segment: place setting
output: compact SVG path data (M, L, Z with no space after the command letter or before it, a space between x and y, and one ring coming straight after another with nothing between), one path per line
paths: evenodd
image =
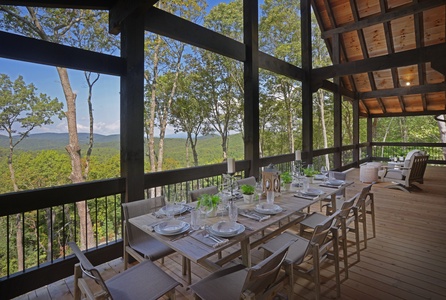
M211 225L204 226L204 230L197 231L190 235L193 238L211 247L216 248L221 246L229 242L229 238L234 237L244 232L246 228L244 225L237 222L238 216L238 207L234 201L230 201L228 205L228 213L227 217ZM194 224L196 222L191 222Z

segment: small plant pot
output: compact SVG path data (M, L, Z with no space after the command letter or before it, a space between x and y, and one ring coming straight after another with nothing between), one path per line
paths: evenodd
M249 195L245 194L243 194L244 203L252 203L254 198L254 194Z
M312 175L311 177L307 176L306 178L310 184L312 184L314 179L314 178Z
M216 217L217 215L217 207L214 207L211 211L206 214L207 217Z
M291 183L284 183L284 190L287 191L291 191Z

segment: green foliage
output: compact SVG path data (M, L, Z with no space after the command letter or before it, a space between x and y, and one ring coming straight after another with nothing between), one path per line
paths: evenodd
M319 172L315 170L312 168L305 168L303 169L305 176L310 177L311 177L319 173Z
M198 198L197 207L198 208L201 206L211 208L216 208L220 201L220 198L218 194L211 195L209 194L203 194Z
M282 182L287 184L292 182L292 177L290 173L291 172L283 172L280 176Z
M240 186L240 191L241 189L242 194L249 195L253 195L255 190L255 187L251 185L250 185L245 184Z

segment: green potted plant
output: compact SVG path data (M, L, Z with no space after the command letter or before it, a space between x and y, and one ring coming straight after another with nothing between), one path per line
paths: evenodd
M199 209L208 216L215 216L217 211L217 207L220 201L220 198L218 194L211 195L209 194L202 194L198 199L196 208L197 207Z
M246 203L252 203L253 201L254 194L255 190L255 187L251 185L244 184L240 186L240 190L243 195L244 201Z
M291 176L290 172L283 172L281 175L281 181L284 185L285 190L289 191L292 181L292 174Z
M317 171L312 168L305 168L303 169L305 176L309 178L309 182L311 183L313 182L313 178L317 173L318 175L318 171Z

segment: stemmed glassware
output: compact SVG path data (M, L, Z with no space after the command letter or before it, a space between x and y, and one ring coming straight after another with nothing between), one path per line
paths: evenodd
M321 169L321 173L323 176L323 181L325 182L327 181L327 177L328 171L326 167L327 166L322 166Z
M230 198L231 197L230 192L228 192L224 190L223 189L220 193L220 201L218 204L217 209L218 213L222 213L221 214L222 219L228 206L228 201Z

